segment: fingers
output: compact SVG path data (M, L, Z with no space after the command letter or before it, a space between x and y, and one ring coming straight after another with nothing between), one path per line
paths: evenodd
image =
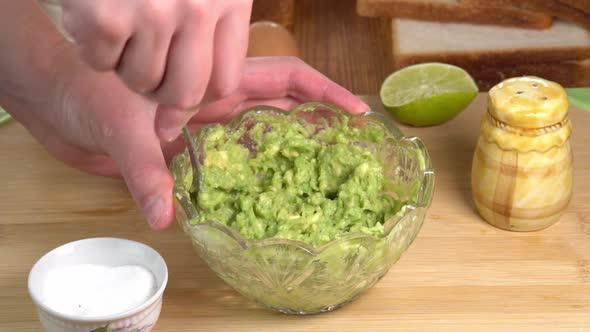
M244 4L227 13L217 24L214 36L214 43L211 73L211 78L206 88L205 96L200 102L199 108L209 102L213 102L229 96L235 91L240 84L248 43L248 30L251 6ZM189 112L175 107L159 106L156 118L156 131L161 139L165 142L169 142L177 138L182 127L193 117L196 112Z
M193 116L193 112L187 112L187 110L196 108L201 104L211 77L213 57L214 24L210 24L205 17L195 13L195 19L201 19L201 21L194 21L184 26L182 30L175 35L171 42L165 74L160 86L153 94L156 100L166 106L159 109L155 122L155 129L161 140L168 142L176 138L180 133L180 128Z
M225 98L217 101L215 101L210 103L202 107L196 115L189 120L192 122L196 121L202 123L212 123L231 116L236 113L235 110L240 104L247 100L247 96L241 93L235 93Z
M217 24L214 36L214 43L211 73L211 78L206 89L204 99L200 101L200 108L207 103L216 101L231 95L239 86L247 49L250 6L241 5L226 14ZM196 112L187 112L182 109L164 106L159 106L156 118L156 131L163 142L169 142L177 138L182 127L193 117ZM198 81L195 77L192 81Z
M245 109L257 105L264 105L271 106L287 110L294 108L302 102L288 97L271 100L250 100L243 102L238 98L230 98L232 97L211 103L201 109L200 111L215 114L221 114L224 116L214 121L223 123L231 121L235 116ZM178 138L169 142L164 145L164 152L165 158L168 162L185 148L185 144L183 138ZM209 124L196 121L196 118L192 118L187 124L190 132L193 132L203 126Z
M209 83L212 69L213 55L213 44L215 24L211 23L205 13L198 12L191 14L193 19L183 26L181 30L176 32L171 42L164 77L159 88L154 92L154 96L159 103L185 110L193 108L200 104Z
M223 16L217 23L215 34L213 56L214 54L214 60L211 79L206 94L206 100L213 101L221 99L233 93L239 86L248 46L249 26L251 5L247 3L236 2L237 7L232 7L230 11Z
M107 144L107 148L120 167L122 174L133 197L142 210L152 228L158 230L163 229L171 223L174 217L174 211L172 198L173 180L169 172L158 139L152 129L153 118L140 114L136 116L132 116L126 121L121 121L114 130L112 136Z
M178 89L193 89L196 98L200 96L204 99L190 99L190 103L183 106L197 106L201 107L206 103L222 99L235 91L239 85L247 49L248 31L250 6L242 4L230 11L217 22L213 37L212 44L198 45L202 48L200 58L192 56L188 59L197 61L196 65L206 64L202 69L209 65L209 60L206 48L211 45L210 79L204 87L202 83L207 81L207 77L199 75L198 68L195 68L194 76L185 78L191 81L179 87L173 88L177 93L183 93ZM181 107L161 106L158 110L155 123L156 131L162 141L169 142L177 138L181 129L194 115L196 111L188 112ZM167 84L173 86L174 82L168 81L163 83L160 93L163 99L173 90L165 91ZM185 61L184 67L191 66L193 61ZM166 75L177 75L177 73L168 71ZM191 90L186 90L187 97L191 95ZM205 62L199 63L199 59L206 59ZM205 96L201 94L205 88ZM172 97L168 102L174 102ZM181 52L178 56L184 56ZM201 75L209 74L205 72Z
M230 96L201 109L200 113L195 116L196 121L207 123L214 122L235 115L234 109L240 104L249 100L247 106L267 100L279 100L285 98L299 102L324 101L333 103L352 113L361 113L369 111L369 107L359 98L298 59L290 57L269 57L267 58L251 58L247 59L238 90ZM288 109L292 108L292 102L281 105Z
M176 139L179 135L183 126L198 112L198 108L191 111L183 110L177 108L161 105L160 104L157 111L155 121L155 129L160 139L164 142L170 142Z
M224 109L226 112L223 118L220 118L217 122L225 123L230 121L238 114L245 109L253 106L262 105L271 106L287 110L293 109L302 102L292 98L287 97L271 100L250 100L243 102L234 98L234 100L226 99L211 103L203 108L202 111L205 112L217 114L223 114ZM180 137L165 144L164 149L165 160L169 163L173 158L184 150L186 146L184 140ZM208 124L198 122L193 118L187 125L191 133ZM230 109L230 113L226 111Z
M96 1L62 0L63 12L63 24L64 28L72 37L80 49L81 56L90 66L99 71L109 71L115 69L118 64L123 53L128 40L131 38L132 30L132 26L130 23L129 11L122 8L116 11L111 10L113 6L112 1ZM118 6L120 7L124 6L124 2Z
M291 57L270 57L268 58L251 58L246 65L240 86L240 92L249 97L255 99L277 98L288 96L296 98L302 101L324 101L333 103L352 113L361 113L369 111L369 107L358 97L329 79L297 58Z
M173 32L173 27L164 23L164 18L159 17L167 13L155 9L150 12L152 17L149 21L156 23L163 22L160 24L145 26L138 26L133 36L128 42L123 55L117 67L117 71L121 79L134 91L144 94L151 92L158 88L163 78L166 66L166 61Z

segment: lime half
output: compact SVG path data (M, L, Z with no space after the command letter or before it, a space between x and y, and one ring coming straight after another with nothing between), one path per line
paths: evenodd
M440 124L451 119L461 112L471 103L478 93L478 88L472 77L462 68L452 65L441 63L425 63L406 67L395 72L385 79L381 87L380 94L382 103L395 119L403 123L415 126L428 126Z
M0 125L10 121L13 118L7 112L0 107Z

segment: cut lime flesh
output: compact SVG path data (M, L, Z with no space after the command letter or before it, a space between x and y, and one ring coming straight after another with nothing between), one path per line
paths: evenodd
M383 82L380 93L381 100L386 109L391 112L392 116L400 122L416 126L426 126L439 124L449 120L457 115L469 105L478 93L478 88L470 75L464 70L456 66L440 63L425 63L404 68L393 73Z

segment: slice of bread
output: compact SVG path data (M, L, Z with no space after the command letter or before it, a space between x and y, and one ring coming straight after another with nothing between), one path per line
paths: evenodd
M492 24L504 26L511 26L534 29L544 29L550 27L552 22L552 17L549 15L504 5L493 7L484 4L476 3L466 3L461 0L357 0L357 12L360 16L379 17L390 17L409 18L423 20L442 22L463 22L479 24Z
M498 6L505 5L517 7L524 9L535 10L558 18L576 23L590 30L590 14L578 8L566 4L560 0L463 0L473 5L491 5ZM580 0L576 1L572 0L571 2L580 5L590 3L590 0Z
M565 87L581 87L590 86L590 59L579 61L570 61L554 63L534 64L525 64L509 66L484 67L480 66L476 66L465 68L472 76L482 92L487 91L506 78L530 75L541 77L558 83Z
M396 68L423 62L438 61L451 63L464 67L475 64L494 67L518 65L526 63L533 64L579 60L590 58L590 32L572 23L556 20L550 29L542 30L535 30L463 23L442 23L405 19L392 19L393 52L394 64Z
M583 11L588 14L590 14L590 1L588 0L559 0L557 1Z

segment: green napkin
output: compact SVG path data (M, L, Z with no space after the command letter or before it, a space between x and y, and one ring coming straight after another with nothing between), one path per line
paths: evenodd
M568 94L569 99L571 103L576 105L585 110L590 111L590 88L570 88L566 89Z
M4 124L4 123L8 122L12 119L10 115L0 107L0 125Z

